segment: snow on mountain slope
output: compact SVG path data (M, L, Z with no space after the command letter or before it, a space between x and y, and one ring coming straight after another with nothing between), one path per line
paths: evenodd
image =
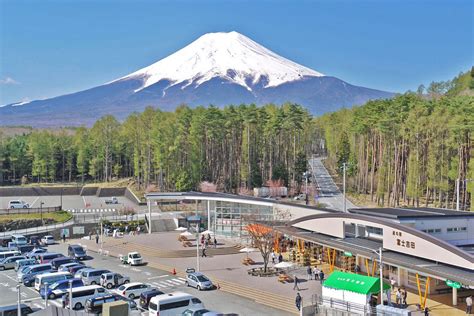
M121 78L115 81L131 79L143 79L143 85L134 92L137 92L162 80L170 80L171 86L185 82L183 89L192 83L197 86L216 77L222 78L245 87L248 91L252 91L252 85L261 80L266 80L265 88L272 87L303 78L304 76L315 77L320 77L325 75L291 61L278 55L236 31L227 33L207 33L185 47L171 55L147 67Z

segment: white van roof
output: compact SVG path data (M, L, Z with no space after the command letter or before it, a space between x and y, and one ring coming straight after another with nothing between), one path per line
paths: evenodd
M181 299L189 299L194 298L194 296L190 294L183 292L178 291L174 292L157 295L151 298L152 301L156 304L159 302L165 302L169 300L176 301L174 300Z
M76 287L72 288L72 292L77 292L87 290L94 289L103 288L102 286L98 285L86 285L88 286L84 286ZM72 278L71 280L73 280Z
M42 274L37 277L39 278L43 278L51 276L69 275L72 275L68 272L62 271L64 272L54 272Z

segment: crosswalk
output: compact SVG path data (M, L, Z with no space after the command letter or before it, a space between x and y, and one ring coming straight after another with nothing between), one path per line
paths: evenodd
M169 287L181 286L185 284L185 279L180 277L176 277L176 278L149 281L149 283L157 287L159 288L157 289L171 288Z
M74 213L101 213L112 212L116 212L116 209L108 209L110 208L105 209L99 208L101 209L91 209L87 208L89 209L66 209L67 212Z

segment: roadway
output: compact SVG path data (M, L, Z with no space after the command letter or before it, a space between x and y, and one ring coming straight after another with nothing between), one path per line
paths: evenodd
M172 275L169 271L162 270L147 266L131 267L120 263L117 258L104 256L91 252L93 259L85 261L85 264L97 268L104 268L129 276L132 282L144 282L158 288L163 292L168 293L174 291L183 291L194 295L202 300L206 308L225 313L232 313L240 315L273 315L277 316L292 315L283 311L259 304L252 300L232 294L218 290L206 291L198 291L193 288L189 288L184 285L184 278L179 276ZM16 274L14 270L9 270L0 272L0 290L3 294L0 298L0 306L17 304L16 278ZM21 295L22 303L25 303L36 309L43 309L45 306L45 302L33 288L21 286ZM57 244L48 247L50 251L55 251L65 253L67 249L67 244ZM52 300L47 303L60 306L59 300ZM148 312L142 312L141 315L148 315Z
M312 158L308 161L313 178L313 182L316 186L318 191L318 195L317 200L319 203L324 204L328 208L340 211L344 211L344 198L342 193L337 186L327 170L324 166L322 162L322 157L318 157L316 158ZM352 208L356 207L352 202L346 199L346 209Z

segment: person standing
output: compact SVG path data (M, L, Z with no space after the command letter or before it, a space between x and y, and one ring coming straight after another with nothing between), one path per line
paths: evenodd
M272 250L271 255L272 264L276 264L275 263L276 256L274 250L273 252Z
M319 278L319 268L318 270L317 266L315 266L313 271L314 275L314 280L318 280Z
M67 242L66 241L66 235L64 231L62 237L63 243Z
M429 316L429 308L427 307L425 307L424 312L424 316Z
M283 257L281 253L280 253L278 257L278 259L279 263L283 262Z
M301 308L301 304L302 298L299 292L298 292L296 296L295 303L296 307L298 310L299 312Z
M391 292L393 292L395 288L396 282L392 276L390 279Z
M95 238L96 240L96 244L100 243L99 242L99 236L97 233Z
M206 247L207 246L203 245L202 252L202 257L207 257L206 252Z
M472 308L473 304L472 295L471 295L466 298L466 314L468 315L472 314Z
M294 285L293 290L295 290L295 289L299 291L300 290L298 285L299 281L296 275L294 275Z
M400 289L399 287L396 293L396 303L397 305L401 305L402 301L402 294L400 290Z
M215 235L214 238L214 248L217 248L217 241Z
M307 280L312 280L312 270L310 265L308 265L307 268Z
M319 273L319 277L321 285L323 284L324 278L324 273L322 269Z
M407 306L407 292L406 287L403 292L402 298L402 302L404 306Z

